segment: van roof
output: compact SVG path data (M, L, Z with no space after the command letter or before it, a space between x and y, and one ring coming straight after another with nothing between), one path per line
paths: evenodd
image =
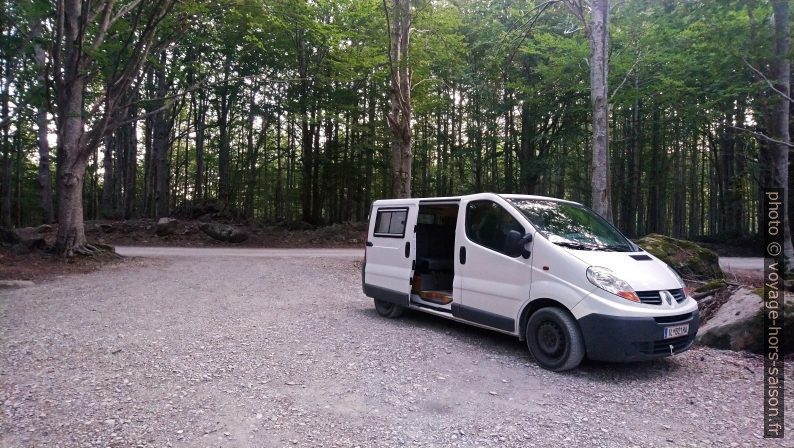
M500 194L487 192L469 195L438 197L419 197L399 199L384 199L376 200L373 204L380 205L389 205L412 204L418 202L430 201L435 202L443 202L447 201L451 202L474 196L490 195L497 196L507 199L529 199L553 201L575 204L580 204L573 201L551 197L535 195L513 194Z

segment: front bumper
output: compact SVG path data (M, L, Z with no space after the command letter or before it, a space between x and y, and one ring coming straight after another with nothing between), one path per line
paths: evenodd
M699 325L699 313L696 308L694 311L677 316L651 317L624 317L592 313L582 317L578 321L584 337L588 359L618 362L638 361L656 359L683 352L692 347ZM664 327L689 323L689 331L687 335L664 340ZM670 348L672 344L672 354Z

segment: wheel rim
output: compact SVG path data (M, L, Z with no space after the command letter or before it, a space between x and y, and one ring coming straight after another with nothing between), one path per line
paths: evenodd
M395 305L391 303L388 302L378 301L376 305L379 311L383 313L390 313L393 309Z
M539 350L539 354L549 362L557 362L563 358L567 349L567 339L561 326L556 322L549 320L545 320L538 325L535 336L536 345Z

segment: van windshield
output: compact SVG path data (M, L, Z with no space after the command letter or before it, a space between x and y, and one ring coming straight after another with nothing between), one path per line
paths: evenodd
M616 229L605 220L589 209L581 205L549 200L527 199L507 199L518 210L541 232L552 242L560 246L580 250L600 250L626 252L635 251L634 245L629 241Z

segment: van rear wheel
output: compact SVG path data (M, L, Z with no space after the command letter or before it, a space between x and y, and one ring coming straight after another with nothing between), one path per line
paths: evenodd
M379 315L385 317L390 318L394 318L401 317L404 313L404 307L393 303L380 300L374 298L375 308Z
M526 326L526 339L529 350L540 366L550 371L562 371L572 369L578 366L584 357L585 353L584 341L578 325L574 318L565 310L554 307L546 307L538 310L531 316Z

